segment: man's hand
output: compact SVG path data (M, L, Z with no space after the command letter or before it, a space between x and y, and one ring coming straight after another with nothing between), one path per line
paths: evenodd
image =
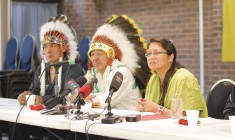
M29 91L24 91L23 93L19 94L18 99L18 103L19 101L20 105L26 105L26 95L30 95L32 93Z
M87 97L85 99L86 102L92 103L92 107L95 108L103 108L100 106L100 102L95 100L96 99L96 95L92 94L93 95L90 95Z

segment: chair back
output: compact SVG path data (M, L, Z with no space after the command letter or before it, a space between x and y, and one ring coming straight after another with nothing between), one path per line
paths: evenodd
M88 67L88 61L89 63L87 53L89 49L89 47L91 40L89 36L84 36L86 37L83 37L81 41L78 45L77 51L79 51L80 56L82 59L82 66L85 71L87 71Z
M32 64L34 63L33 61L33 57L36 46L34 37L31 35L29 34L25 36L22 42L22 44L20 50L20 57L19 62L18 69L23 69L27 71L31 71L32 69Z
M209 94L207 98L207 103L208 113L209 117L212 117L218 119L223 119L223 111L225 107L226 103L227 100L229 96L232 91L233 87L235 84L235 82L229 79L223 79L221 80L220 80L213 85Z
M6 47L5 55L5 59L3 69L9 70L13 70L17 68L17 56L18 52L17 54L18 50L18 39L17 41L16 37L11 37L8 41Z

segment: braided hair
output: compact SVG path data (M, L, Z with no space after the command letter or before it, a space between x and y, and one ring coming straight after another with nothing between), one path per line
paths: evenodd
M184 66L180 64L180 63L176 61L177 53L176 49L173 43L174 42L170 40L162 37L157 40L155 39L151 39L149 45L148 43L148 47L151 43L158 43L167 51L167 55L169 55L174 54L174 58L170 68L167 72L163 81L163 83L161 87L160 85L161 95L162 93L160 100L158 104L164 106L164 101L167 91L169 83L171 79L177 70L181 68L184 68Z

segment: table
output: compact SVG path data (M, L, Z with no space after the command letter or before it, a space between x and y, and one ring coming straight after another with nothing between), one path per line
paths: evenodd
M126 122L111 124L101 124L99 120L89 121L88 124L97 123L92 125L87 133L97 135L113 137L127 139L132 139L139 140L146 139L150 140L161 139L187 140L189 139L194 140L235 140L235 135L232 135L229 124L229 120L221 120L210 118L200 118L200 124L196 127L191 127L177 124L177 121L170 119L164 119L144 121L134 122ZM70 130L74 132L85 132L85 126L88 120L69 120L64 117L64 115L43 115L36 111L31 111L24 107L19 117L18 122L21 123L44 127L59 129ZM0 98L0 120L15 122L16 117L21 107L18 103L16 99L12 99ZM112 109L112 113L122 116L129 114L135 114L140 112L119 110ZM100 112L103 110L96 109L95 112ZM142 113L142 115L146 115L150 113Z
M99 123L99 124L93 124L90 128L88 132L89 134L93 134L106 136L126 139L130 139L141 140L145 139L150 140L163 139L186 140L235 140L235 135L231 134L229 123L229 120L221 120L210 118L200 118L200 122L199 126L195 127L191 127L177 124L179 122L172 119L150 120L151 121L128 122L112 124L101 124L100 125L100 120L90 121L88 123L89 126L93 123ZM85 133L85 125L88 120L71 121L71 125L70 130L76 132L80 132ZM116 113L117 115L121 113ZM115 110L112 112L116 112Z
M32 125L50 128L65 130L69 130L70 128L70 120L67 119L63 116L65 115L43 115L38 111L32 111L30 110L25 106L22 110L17 121L19 123L27 124ZM8 121L11 122L15 122L16 120L16 118L22 106L20 105L16 99L0 98L0 120Z

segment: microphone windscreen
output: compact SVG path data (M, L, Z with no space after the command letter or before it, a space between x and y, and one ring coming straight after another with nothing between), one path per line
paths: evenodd
M109 88L110 92L112 88L113 92L115 92L119 89L121 85L123 80L123 76L120 72L116 72L112 80L110 86L110 90Z
M60 103L61 101L59 97L55 97L48 100L48 101L44 103L44 105L46 109L50 109L54 107Z
M92 84L91 85L91 89L92 91L95 87L98 81L99 80L95 77L91 79L88 83Z
M83 94L83 98L85 98L90 95L90 94L92 91L92 85L90 83L86 83L88 84L83 85L80 89L78 93L79 94Z
M87 81L87 79L83 76L81 76L77 78L76 77L75 81L81 88Z
M76 104L78 100L82 97L82 98L86 98L88 95L89 97L89 95L93 90L96 85L98 80L96 79L98 78L93 78L86 83L79 89L77 98L72 102L75 104Z
M51 109L58 105L59 103L60 105L60 100L56 100L49 105L50 106L45 106L46 109Z
M72 91L76 89L77 88L79 88L83 86L87 81L87 79L85 77L81 76L82 77L78 77L78 78L74 80L73 79L69 80L65 85L68 86L66 87Z
M46 106L47 106L52 103L55 99L55 97L53 96L49 98L50 99L45 100L43 104Z

